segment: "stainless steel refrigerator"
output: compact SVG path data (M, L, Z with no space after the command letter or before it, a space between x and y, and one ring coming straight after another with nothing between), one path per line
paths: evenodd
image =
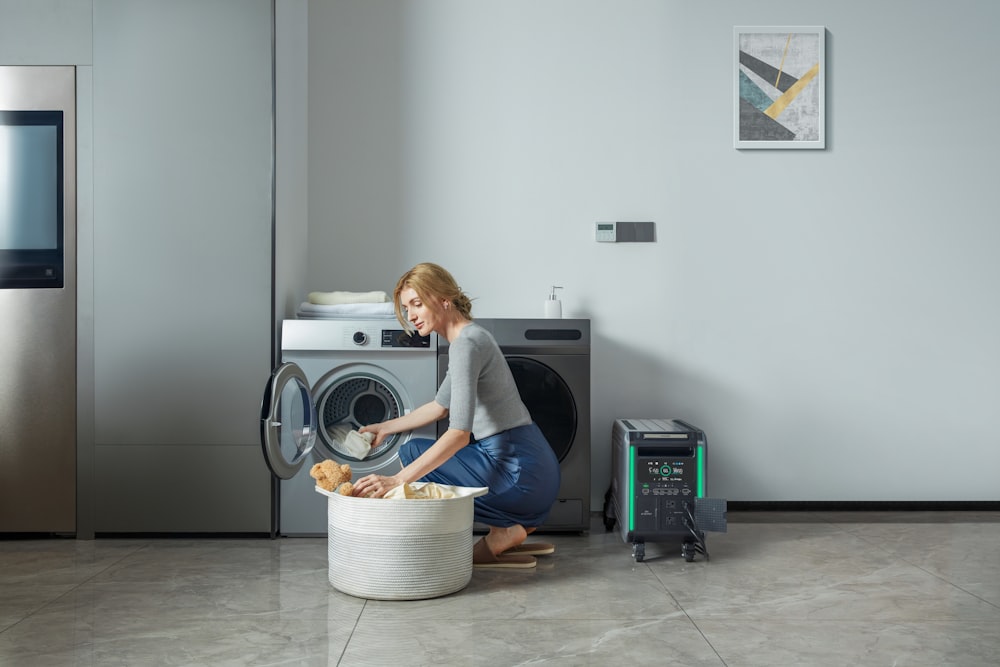
M32 66L0 66L0 533L74 533L76 529L77 314L76 251L76 95L75 67Z

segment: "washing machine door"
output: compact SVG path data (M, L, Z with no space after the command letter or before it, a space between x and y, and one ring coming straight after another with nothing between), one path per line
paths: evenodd
M387 436L378 447L373 447L363 459L356 458L344 449L342 442L347 432L374 423L384 422L405 415L415 407L401 379L383 366L362 362L344 364L337 367L313 386L318 422L318 437L315 450L317 456L331 459L339 463L349 464L357 478L369 474L393 474L401 468L398 457L398 445L405 441L407 433Z
M265 460L272 473L280 479L291 479L303 466L315 444L317 436L317 415L309 385L302 369L294 363L284 363L273 372L266 385L261 408L261 441Z
M576 436L579 415L572 391L564 380L553 368L533 358L514 356L506 357L522 401L554 451L560 462L568 455Z

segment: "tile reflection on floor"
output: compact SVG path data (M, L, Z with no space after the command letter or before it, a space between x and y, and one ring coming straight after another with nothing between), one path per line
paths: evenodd
M588 534L543 536L558 547L532 571L476 571L467 589L432 600L396 602L366 600L342 594L328 586L326 539L190 539L0 540L0 665L340 665L344 666L417 665L708 665L734 667L788 665L948 665L976 667L999 663L1000 637L1000 513L730 513L728 533L707 535L711 560L684 561L677 543L649 543L640 563L617 532L607 532L598 516Z

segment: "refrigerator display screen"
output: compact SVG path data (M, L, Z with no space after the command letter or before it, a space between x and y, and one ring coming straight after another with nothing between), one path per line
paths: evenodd
M0 288L63 287L63 221L64 205L63 182L63 111L8 111L0 110Z

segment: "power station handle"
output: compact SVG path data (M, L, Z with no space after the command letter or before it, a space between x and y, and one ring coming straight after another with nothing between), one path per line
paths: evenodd
M661 445L657 446L643 445L636 446L636 452L639 457L694 457L694 449L690 446L665 446Z

